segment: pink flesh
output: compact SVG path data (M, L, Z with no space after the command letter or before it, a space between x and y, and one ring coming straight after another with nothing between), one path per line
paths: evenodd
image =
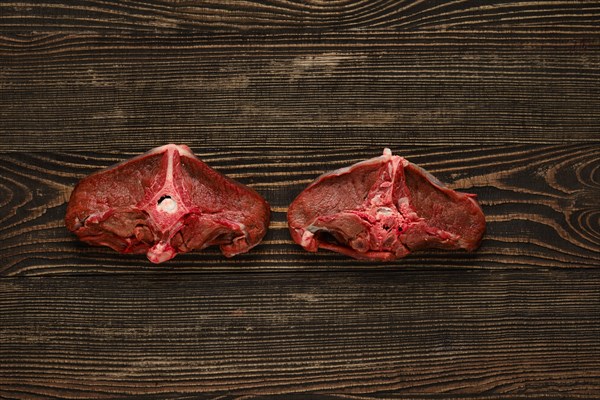
M386 149L383 155L321 176L298 196L290 206L288 212L288 221L292 238L308 251L316 251L320 248L331 250L359 259L388 261L404 257L414 250L432 248L473 250L478 247L485 230L485 218L473 195L456 192L445 187L430 174L399 156L394 156Z
M266 232L270 214L269 207L265 200L252 190L218 173L196 158L187 146L170 144L150 151L107 170L91 175L80 182L72 193L67 210L66 225L86 243L107 246L124 253L146 253L150 261L157 263L169 260L177 254L214 245L220 245L222 252L228 257L245 252L260 242Z

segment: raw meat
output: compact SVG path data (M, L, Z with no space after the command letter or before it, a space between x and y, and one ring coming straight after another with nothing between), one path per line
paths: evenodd
M226 257L246 252L260 242L266 232L270 216L269 205L261 196L251 189L220 174L198 159L187 146L170 144L153 150L106 170L95 173L81 180L72 193L65 218L67 228L88 244L108 246L122 253L146 253L149 260L154 263L160 263L173 258L176 254L218 245Z
M320 248L331 250L359 259L388 261L403 257L415 250L430 248L475 250L479 245L485 230L485 217L473 194L460 193L447 188L434 177L416 165L399 156L392 156L390 149L385 149L383 155L323 175L310 185L293 201L288 210L288 223L293 240L309 251L315 252Z

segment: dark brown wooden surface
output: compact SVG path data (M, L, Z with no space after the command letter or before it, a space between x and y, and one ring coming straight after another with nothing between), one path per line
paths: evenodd
M589 396L600 391L597 311L600 304L600 274L596 271L491 271L472 273L459 270L378 271L369 272L307 274L303 273L225 274L137 277L38 277L0 280L3 297L2 312L7 320L2 327L4 363L0 366L5 396L111 397L116 394L155 394L162 398L206 391L218 395L276 394L305 391L364 397L389 393L429 397L437 393L479 395L494 398L512 394Z
M270 395L317 399L448 398L600 398L600 8L596 2L508 2L266 1L149 1L0 2L0 398L244 398ZM215 250L180 256L165 265L152 265L141 256L127 256L82 244L66 231L62 220L71 188L85 175L167 142L185 143L214 168L256 189L272 203L273 217L267 238L249 254L226 260ZM427 251L387 265L357 261L332 253L309 254L291 242L284 219L288 203L319 173L379 154L384 146L424 167L454 188L478 194L489 224L482 247L475 253Z

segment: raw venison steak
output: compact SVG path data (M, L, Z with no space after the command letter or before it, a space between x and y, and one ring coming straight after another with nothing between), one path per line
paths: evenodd
M403 257L415 250L430 248L474 250L478 247L485 230L485 218L473 194L460 193L447 188L429 173L399 156L393 156L388 148L381 156L324 174L304 190L291 204L288 211L288 223L293 240L309 251L316 252L319 247L345 254L355 258L388 261Z
M261 241L266 232L270 216L269 205L261 196L251 189L220 174L198 159L187 146L170 144L155 149L106 170L95 173L80 181L71 195L66 214L66 226L84 242L94 245L104 245L122 253L146 253L149 260L154 263L160 263L173 258L176 254L218 245L226 257L246 252Z

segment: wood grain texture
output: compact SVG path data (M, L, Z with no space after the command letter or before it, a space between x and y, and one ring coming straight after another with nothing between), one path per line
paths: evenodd
M10 399L85 398L188 399L308 398L313 399L479 399L600 398L600 7L597 1L300 1L51 0L0 2L0 397ZM80 243L63 226L66 202L74 184L85 175L167 142L185 143L214 168L255 188L271 202L274 218L265 241L249 254L226 260L215 249L179 256L168 264L152 265L142 256L126 256ZM320 173L379 154L384 146L423 166L452 187L477 194L488 220L488 233L477 253L428 251L388 265L360 262L329 252L310 254L291 242L284 218L289 202Z
M371 148L351 147L331 150L317 149L286 149L263 147L244 147L212 150L194 149L199 157L219 171L256 189L270 202L273 212L271 226L264 241L249 253L226 260L216 248L179 256L169 263L157 266L149 263L144 256L124 256L106 248L92 247L81 243L65 229L63 220L69 195L77 180L90 173L130 157L136 153L62 152L0 154L0 186L5 200L0 206L0 252L3 256L0 274L5 276L22 275L175 271L180 272L319 270L382 268L370 262L358 261L330 252L308 253L291 241L286 222L286 208L300 191L320 174L379 154L386 143ZM417 253L387 266L405 268L431 266L480 269L531 268L594 268L600 264L600 145L536 145L417 147L392 147L393 151L424 167L454 188L477 194L487 219L488 229L481 248L476 253L436 251Z
M1 152L75 149L116 150L124 148L144 151L158 143L177 141L193 146L226 148L239 145L241 136L247 145L266 144L283 148L309 146L344 146L349 139L351 144L463 144L600 142L600 36L585 34L423 33L367 32L317 34L213 34L117 36L89 34L0 35L0 84Z
M29 30L41 30L119 32L177 32L193 30L214 31L256 31L277 32L295 29L309 31L376 29L421 30L508 29L547 29L598 30L600 18L600 7L596 1L485 1L405 1L366 0L352 1L295 1L285 0L263 1L183 1L175 0L159 1L155 0L137 1L88 1L74 2L48 1L9 1L0 3L0 28L14 31Z
M109 398L147 394L163 399L200 393L231 396L317 392L343 398L366 398L387 392L433 398L432 394L495 398L514 395L533 398L540 395L594 397L600 390L600 319L600 271L475 272L458 274L454 271L427 270L372 273L219 275L132 277L116 280L111 277L17 278L0 279L0 309L4 318L0 328L0 394L12 398Z

